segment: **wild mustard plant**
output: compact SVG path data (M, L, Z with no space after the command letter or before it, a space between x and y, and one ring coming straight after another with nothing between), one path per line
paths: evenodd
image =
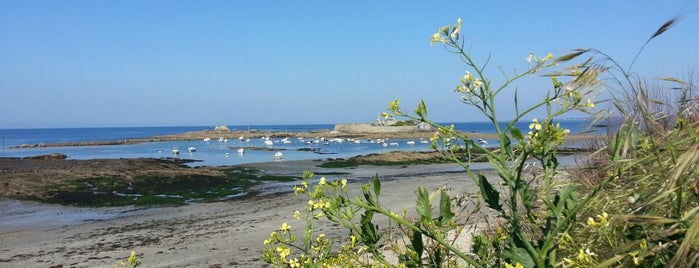
M122 261L119 261L115 267L118 268L133 268L137 267L141 265L141 263L140 259L136 256L136 252L132 251L130 255L127 259L126 262Z
M577 211L586 203L577 199L576 184L562 184L556 180L560 175L556 153L569 131L563 128L555 121L558 116L574 110L593 113L594 104L593 99L602 81L597 77L605 71L605 67L590 65L584 62L565 67L558 66L587 52L587 50L576 50L559 58L549 54L541 58L532 53L527 59L528 69L505 78L498 86L486 74L486 65L476 63L471 55L465 50L460 38L463 21L459 19L456 24L440 28L431 38L431 44L443 44L447 50L460 56L468 69L460 79L455 91L459 94L462 102L479 110L491 123L498 137L499 146L495 151L487 148L469 138L467 134L454 131L453 126L446 127L431 122L427 117L427 108L422 100L412 114L404 112L397 101L392 102L388 108L392 115L406 117L430 123L438 129L438 133L432 140L432 148L440 150L438 144L453 144L455 139L469 155L476 153L483 154L497 173L502 184L506 185L506 192L501 194L485 176L470 169L471 158L461 159L449 150L441 150L464 167L469 175L481 188L481 194L486 204L505 220L504 228L506 236L503 252L505 264L542 267L557 265L557 241L561 235L573 227ZM513 120L501 127L497 116L496 99L504 91L509 89L514 82L525 77L540 74L550 77L553 86L541 102L520 110L516 96L513 103L517 109ZM545 109L547 113L541 121L534 119L526 136L515 125L538 109ZM529 180L523 173L526 161L531 158L538 160L543 169L538 177Z
M295 194L302 194L308 196L308 201L302 212L297 210L293 214L294 219L304 220L304 226L299 228L302 234L299 242L298 236L293 234L292 226L287 223L282 223L280 228L272 232L269 238L264 241L263 259L268 263L280 267L360 267L365 266L360 255L364 249L358 245L356 236L350 235L339 249L333 247L333 240L329 239L324 233L318 233L317 223L326 217L325 211L328 211L331 207L338 206L330 195L346 193L347 181L343 180L328 183L323 176L315 186L310 183L314 173L305 172L301 184L293 187Z
M455 89L462 102L477 109L491 122L498 139L497 148L487 148L450 126L442 126L429 120L426 104L421 100L411 114L402 110L399 99L390 102L386 116L398 116L432 124L436 129L431 146L464 167L469 176L480 188L480 195L484 203L502 219L501 225L493 232L475 233L471 253L463 252L448 235L462 231L455 220L461 216L454 212L452 198L446 190L430 194L423 186L417 189L416 209L417 217L413 218L406 212L397 215L380 204L381 183L377 175L373 182L362 187L362 195L350 199L343 183L334 182L330 184L321 179L317 186L310 187L308 177L294 192L309 194L303 246L294 246L295 237L279 229L265 243L271 246L265 250L265 260L279 266L319 266L334 262L343 255L344 265L418 267L468 266L477 267L582 267L623 265L627 264L656 266L679 260L667 258L649 263L649 257L667 253L671 249L680 249L677 256L699 257L687 240L668 246L669 234L684 233L687 239L699 239L699 222L695 216L699 208L676 205L675 218L656 217L651 219L673 226L665 236L653 237L643 224L635 233L643 239L619 239L622 219L616 220L617 215L603 211L587 219L579 215L589 212L590 204L595 204L602 190L638 163L622 161L625 154L638 146L638 128L630 127L634 132L624 137L617 136L612 142L612 159L618 166L601 170L607 174L583 194L579 192L580 185L565 178L566 174L559 169L557 153L569 133L555 119L571 111L594 113L596 95L606 73L611 68L592 60L602 52L589 49L578 49L559 57L549 54L542 58L530 53L525 71L507 76L498 85L487 74L486 64L478 64L464 48L461 38L463 21L459 19L456 24L442 27L431 38L431 43L444 45L447 50L459 56L467 68ZM543 76L551 78L551 87L541 101L529 107L519 107L516 89L513 102L516 112L513 119L502 126L498 118L496 98L526 76ZM323 218L349 229L349 242L336 251L312 241L315 221ZM407 243L399 244L386 238L387 231L374 223L375 215L385 217L406 235ZM698 199L696 181L678 179L683 173L679 173L666 187L685 204L690 203L685 192L679 194L672 185L694 190L693 205ZM470 168L476 157L485 157L499 177L497 182ZM515 125L540 109L547 111L543 118L532 120L526 135ZM642 160L660 162L652 139L645 139L640 147L650 154L657 154ZM541 170L532 176L525 172L526 162L532 159L539 162ZM697 153L692 155L672 156L682 165L699 158ZM383 250L387 246L398 255L398 263L389 263ZM657 202L659 197L647 202L638 202L634 194L634 210L643 210L645 205ZM593 54L591 58L581 62L571 63L583 54ZM699 142L697 127L687 136ZM287 248L299 249L300 257L293 257ZM591 234L592 243L576 235ZM432 200L438 200L438 211L433 211ZM617 251L600 251L619 246ZM496 188L497 184L502 185L503 193ZM303 217L304 213L297 212L295 217ZM278 231L287 236L281 240ZM621 138L633 139L629 143Z

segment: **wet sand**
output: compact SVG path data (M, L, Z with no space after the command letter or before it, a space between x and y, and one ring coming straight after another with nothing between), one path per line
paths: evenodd
M291 192L292 184L265 184L256 189L264 193L254 197L223 202L200 204L178 207L148 208L137 208L133 207L90 209L50 205L24 201L0 200L0 266L11 267L113 267L118 261L126 258L132 250L136 251L146 267L265 267L262 258L262 242L285 221L294 228L302 225L292 217L294 210L301 210L307 201L304 196L296 196ZM317 172L346 172L350 174L325 176L329 180L349 178L351 190L358 191L361 184L370 180L377 174L382 178L383 189L382 204L396 211L406 210L413 211L415 199L414 193L418 186L424 186L431 190L444 186L449 187L458 192L476 190L475 186L458 165L451 164L397 166L390 167L364 166L358 168L336 169L321 169L316 167L317 161L291 161L287 162L249 164L266 172L276 174L300 174L307 169ZM324 226L325 233L342 238L343 232L334 226Z

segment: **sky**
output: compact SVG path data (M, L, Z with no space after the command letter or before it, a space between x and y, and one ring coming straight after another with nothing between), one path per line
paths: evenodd
M485 117L460 102L453 90L467 68L457 57L438 45L430 45L430 37L441 26L454 24L457 18L463 18L462 37L476 61L483 62L490 57L487 72L495 83L517 70L526 69L528 53L562 55L573 48L593 48L601 50L626 67L643 44L667 19L681 13L683 19L671 30L649 43L634 65L633 71L650 79L671 76L685 78L699 66L699 5L693 1L366 1L269 1L265 0L195 1L76 1L1 0L0 5L0 128L297 124L325 124L373 121L396 98L408 112L424 99L431 119L438 122L485 121ZM520 107L544 98L550 80L539 76L517 83ZM498 100L499 118L505 120L515 115L511 89Z

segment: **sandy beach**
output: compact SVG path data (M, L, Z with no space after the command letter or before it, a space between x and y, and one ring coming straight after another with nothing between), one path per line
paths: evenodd
M133 249L143 261L144 267L262 267L266 265L261 258L263 240L284 222L288 222L292 227L301 225L292 216L294 211L302 208L306 201L305 196L295 196L291 191L293 183L277 183L257 186L262 193L253 197L222 202L199 204L177 207L146 208L130 207L93 209L44 204L26 201L0 200L0 266L11 267L112 267L120 260L124 260ZM475 186L465 174L460 166L453 164L435 164L429 165L394 166L363 166L358 168L336 169L330 170L350 173L342 176L325 176L329 180L344 178L350 179L350 187L357 190L377 173L382 178L383 188L382 201L384 205L396 211L404 209L413 210L415 200L414 193L418 186L424 186L431 190L444 186L459 192L476 190ZM305 169L317 172L328 171L316 167L317 161L291 161L287 162L248 164L264 171L275 174L301 174ZM326 233L340 232L336 227L327 226Z

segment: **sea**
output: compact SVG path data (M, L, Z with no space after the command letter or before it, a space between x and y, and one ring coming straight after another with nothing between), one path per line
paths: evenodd
M93 128L41 128L19 129L0 129L0 140L1 144L0 157L26 157L56 153L63 153L71 159L159 158L173 157L172 150L177 147L181 153L176 157L197 160L187 165L194 166L221 166L260 162L325 159L330 158L345 158L373 153L383 153L391 151L429 151L429 144L421 143L417 140L402 140L396 139L387 141L388 146L366 140L355 142L332 142L328 144L312 142L318 137L306 137L305 139L289 138L287 142L280 139L273 139L272 151L247 150L241 154L237 152L237 147L265 147L264 141L259 138L239 140L235 138L221 143L216 136L212 136L210 141L197 140L179 141L147 142L136 144L52 147L15 148L22 145L80 142L117 141L196 131L211 130L213 126L162 126L158 127L115 127ZM289 125L247 125L227 126L232 130L260 130L292 133L335 129L333 124L293 124ZM441 123L441 125L454 125L455 129L468 132L495 133L492 123L484 122L458 122L456 123ZM599 133L603 128L589 128L589 121L582 119L557 121L564 128L570 129L572 133ZM528 131L529 122L522 122L516 126L525 133ZM281 152L284 157L280 159L274 157L275 152ZM486 140L491 145L497 144L497 140ZM193 153L188 151L189 147L197 148Z

